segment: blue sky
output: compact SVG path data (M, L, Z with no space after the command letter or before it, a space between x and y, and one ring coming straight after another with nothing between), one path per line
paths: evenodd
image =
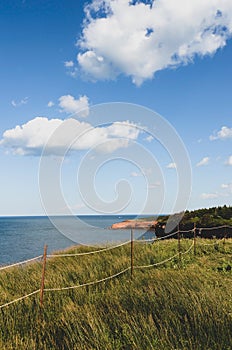
M76 214L93 213L82 194L89 189L78 180L78 172L81 162L88 160L87 153L93 152L92 159L98 159L104 166L96 173L95 186L97 193L103 201L115 201L115 186L121 178L125 179L134 191L129 205L126 198L127 188L123 189L125 205L120 207L124 213L140 213L142 205L146 202L147 191L155 188L154 197L160 203L164 195L164 205L150 204L149 211L168 212L172 210L178 190L178 173L185 173L184 164L178 169L169 155L170 150L164 148L155 140L147 140L148 134L141 132L136 133L135 122L143 127L147 123L140 114L134 122L134 114L127 111L124 118L111 114L101 106L98 113L109 113L106 117L111 126L98 127L104 118L96 113L94 105L117 102L141 105L156 112L172 125L183 141L190 158L192 173L192 191L188 204L182 203L189 209L219 205L231 205L232 193L232 107L231 97L232 85L232 6L230 1L196 1L186 4L185 0L177 0L174 6L171 0L143 1L130 4L126 0L92 1L14 1L0 3L0 78L1 90L0 101L0 157L1 167L0 178L1 190L0 215L41 215L46 214L40 199L41 190L38 179L42 148L55 129L71 116L76 122L74 128L96 126L95 134L90 134L63 159L61 175L61 190L70 209ZM137 166L126 158L134 155L132 142L138 144L157 159L159 170L143 164L142 153L137 160ZM46 156L51 162L59 162L60 155L50 147ZM52 194L57 213L62 213L63 207L56 206L56 193ZM104 151L99 152L98 148L103 139ZM156 118L151 116L151 123L156 123Z

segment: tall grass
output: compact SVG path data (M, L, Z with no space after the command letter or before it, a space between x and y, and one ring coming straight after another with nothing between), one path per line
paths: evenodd
M190 254L182 255L181 264L177 257L161 266L145 269L135 269L132 280L129 271L119 277L103 283L74 290L44 293L44 309L39 309L39 295L36 295L0 310L0 349L35 350L57 349L62 350L102 349L113 350L147 349L168 350L176 349L197 350L232 350L232 275L230 267L232 266L232 244L219 242L212 246L197 245L197 255ZM87 256L49 259L47 263L45 282L46 288L71 286L103 278L130 266L130 244L108 252ZM40 288L42 263L34 263L29 265L0 272L0 298L1 304ZM163 260L177 253L177 240L169 240L150 244L136 243L134 251L135 265L152 264ZM186 239L181 241L182 251L187 250L192 241ZM70 252L88 251L88 248L71 248ZM211 243L205 240L197 241Z

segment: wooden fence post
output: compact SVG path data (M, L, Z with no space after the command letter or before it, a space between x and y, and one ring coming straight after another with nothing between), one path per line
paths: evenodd
M179 265L181 262L181 245L180 230L180 226L178 223L178 246L179 260Z
M40 307L43 307L43 297L44 293L45 277L46 262L47 254L47 245L44 245L43 263L42 270L41 286L40 293Z
M225 246L226 236L226 226L225 224L224 231L224 236L223 243Z
M133 278L133 274L134 262L134 240L133 233L133 229L131 229L131 278Z
M193 232L194 230L194 256L196 256L196 223L194 223L194 227Z

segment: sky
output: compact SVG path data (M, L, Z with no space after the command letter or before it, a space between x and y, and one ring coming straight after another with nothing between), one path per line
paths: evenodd
M123 0L89 1L59 0L13 0L0 2L0 162L1 166L0 179L1 196L0 205L0 216L19 215L149 213L162 213L222 205L232 205L232 195L232 4L230 0L197 0L191 1L181 0L131 1Z

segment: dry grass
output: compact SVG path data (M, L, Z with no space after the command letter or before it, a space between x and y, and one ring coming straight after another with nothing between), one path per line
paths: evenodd
M134 271L134 277L132 281L128 272L118 278L96 285L67 291L53 292L46 292L44 296L44 310L39 309L39 296L37 295L0 310L0 349L35 350L57 349L62 350L102 349L113 350L121 349L190 350L232 350L232 344L232 240L209 246L199 244L213 242L202 240L198 242L196 257L193 252L182 256L181 265L177 258L157 267ZM90 256L49 259L47 264L45 288L75 285L99 279L115 273L130 265L130 245L113 250ZM0 298L1 304L40 288L41 263L36 263L0 272ZM139 243L135 244L135 265L151 264L167 258L177 253L177 240L158 241L155 245ZM181 242L184 251L192 244L188 239ZM72 248L70 252L82 251L87 248Z

